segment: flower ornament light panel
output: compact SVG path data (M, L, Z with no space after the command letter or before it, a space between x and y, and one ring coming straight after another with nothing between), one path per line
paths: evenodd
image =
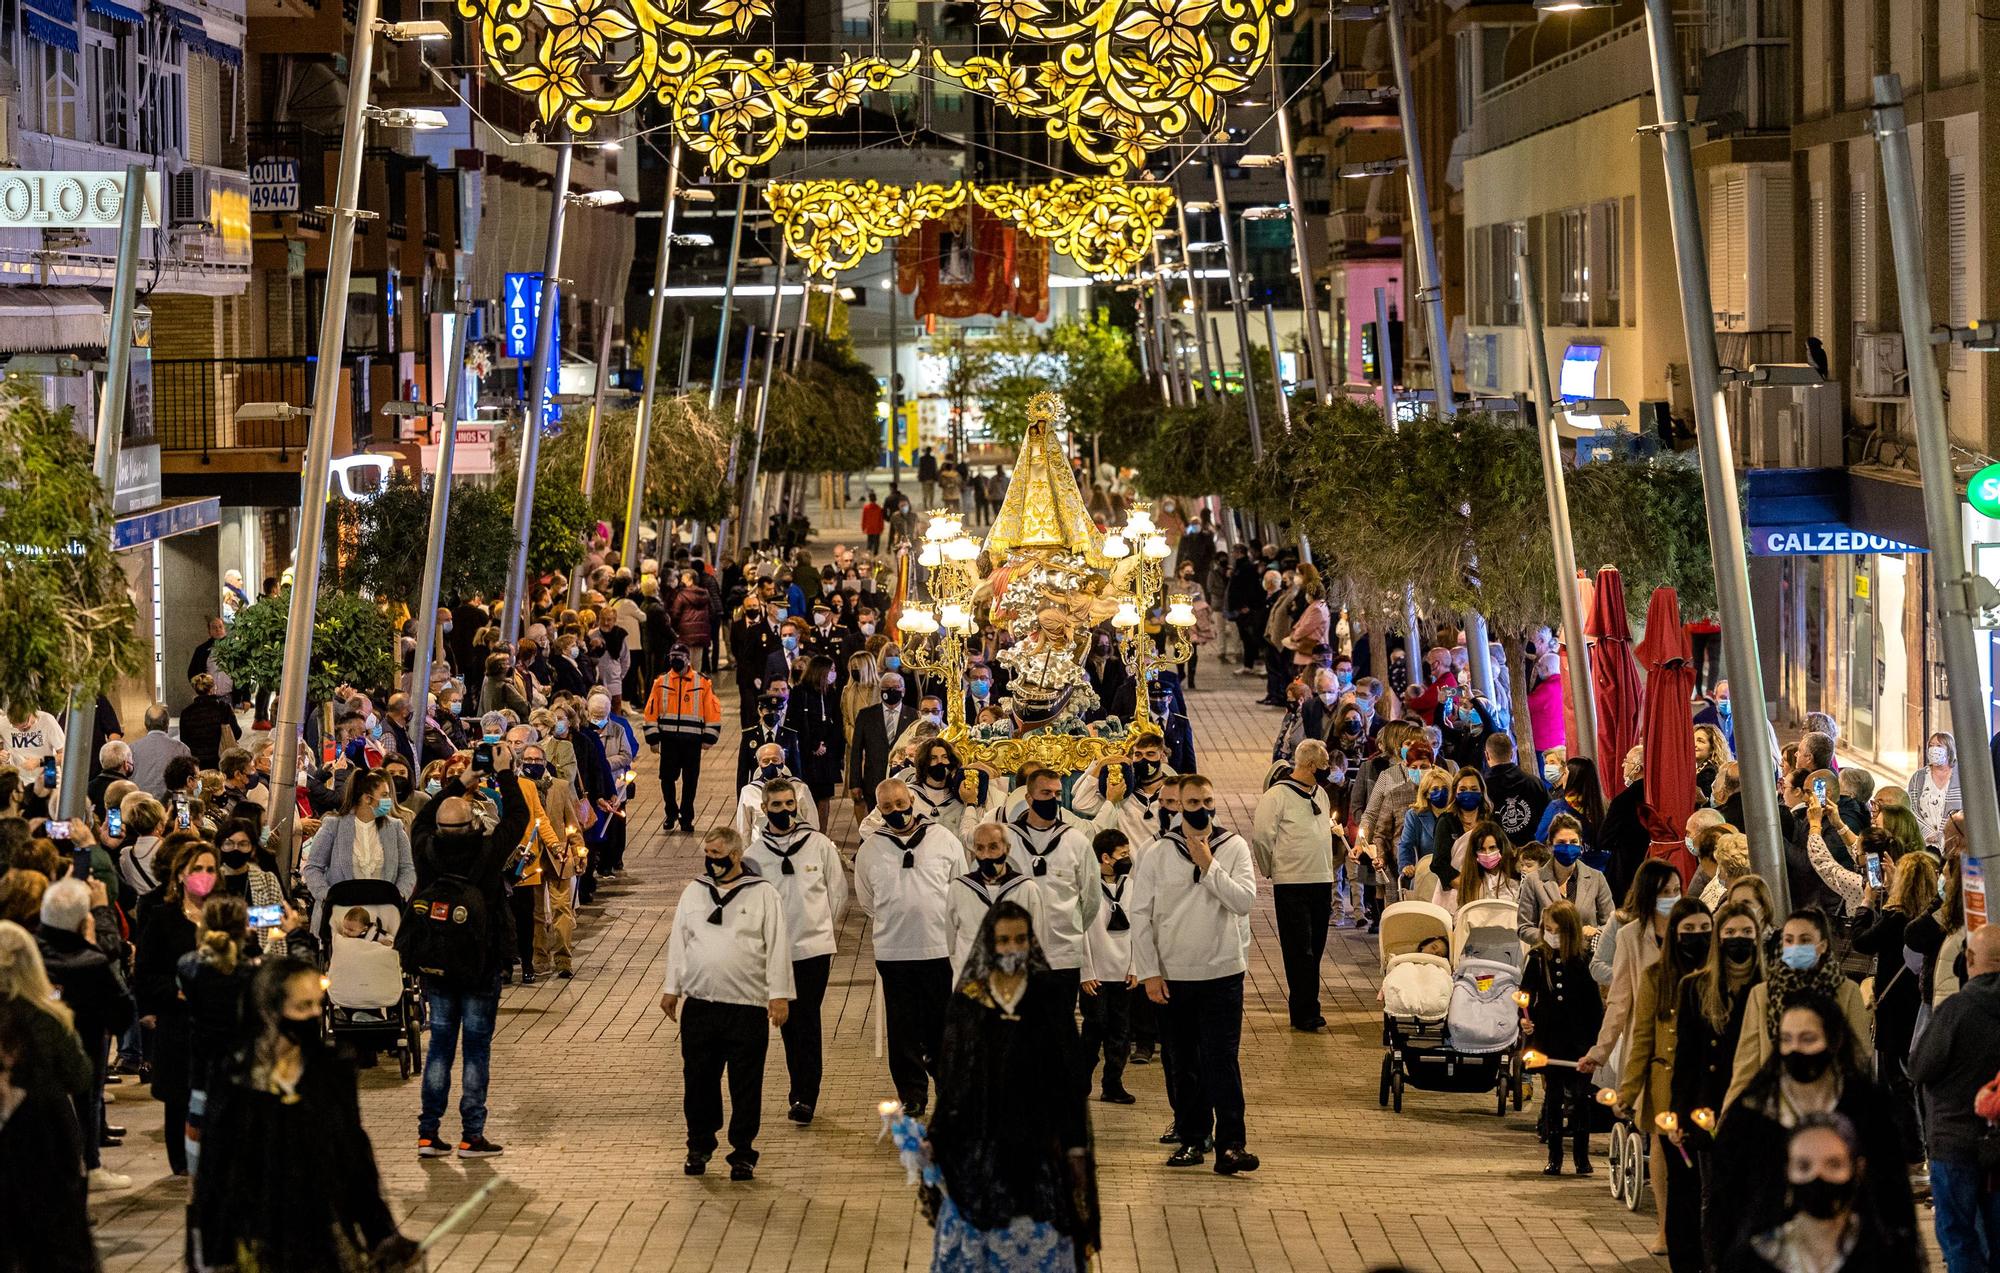
M1031 186L922 183L906 188L869 181L824 180L770 184L765 195L794 255L816 273L829 278L882 247L883 240L913 231L925 220L936 219L963 206L968 198L1028 234L1046 240L1090 274L1127 274L1149 254L1154 235L1174 206L1171 188L1159 185L1137 185L1106 178L1057 179Z
M955 62L944 49L932 50L934 71L996 101L1014 115L1044 119L1048 136L1069 142L1083 158L1121 177L1143 166L1147 155L1195 127L1209 133L1220 128L1228 97L1248 87L1263 71L1273 50L1273 21L1291 15L1298 0L978 0L980 21L1003 31L1010 43L1039 45L1050 57L1023 64L1011 47L997 56L977 55Z
M503 83L534 98L543 123L564 123L577 135L588 135L599 121L631 111L650 95L669 109L675 134L690 149L707 157L710 170L736 179L771 159L785 144L807 138L813 121L847 113L870 91L882 89L915 69L920 55L914 51L903 61L847 55L827 65L779 57L767 47L741 53L727 46L696 47L688 41L744 36L756 21L772 16L772 0L551 0L457 0L460 15L477 21L482 54Z

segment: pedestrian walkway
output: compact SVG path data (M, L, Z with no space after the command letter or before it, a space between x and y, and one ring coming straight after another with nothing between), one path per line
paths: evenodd
M650 764L634 810L628 876L585 911L577 978L506 990L493 1055L489 1133L508 1148L497 1160L418 1162L414 1149L418 1086L387 1065L362 1074L362 1106L390 1198L409 1233L419 1236L493 1176L503 1182L475 1217L435 1249L433 1268L452 1270L883 1270L928 1268L930 1233L892 1153L878 1141L877 1103L891 1092L885 1063L873 1055L872 969L859 907L849 907L826 1001L827 1073L817 1121L808 1129L784 1121L782 1051L773 1043L756 1182L684 1177L677 1030L656 1007L672 907L700 852L694 837L662 835ZM1168 1120L1158 1065L1128 1070L1137 1106L1093 1105L1107 1270L1357 1270L1395 1262L1414 1270L1659 1268L1644 1251L1654 1220L1619 1209L1598 1177L1544 1179L1532 1110L1496 1119L1488 1096L1411 1092L1400 1117L1376 1106L1381 1041L1372 942L1362 931L1336 931L1323 973L1330 1030L1317 1036L1290 1032L1268 889L1255 914L1243 1046L1250 1144L1264 1162L1256 1175L1220 1178L1206 1168L1169 1172L1156 1138ZM106 1152L106 1165L141 1182L130 1192L97 1196L94 1209L108 1270L124 1273L180 1268L183 1184L165 1175L158 1106L124 1085L111 1119L132 1129L124 1148ZM1246 830L1276 717L1253 703L1258 681L1216 675L1192 700L1202 768L1218 780L1226 824ZM703 773L701 826L727 820L734 738L727 738ZM851 853L846 813L835 830Z

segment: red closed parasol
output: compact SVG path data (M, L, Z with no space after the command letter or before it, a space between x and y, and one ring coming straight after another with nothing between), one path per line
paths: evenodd
M1647 671L1642 718L1642 739L1645 750L1645 800L1677 835L1697 805L1697 796L1690 701L1696 677L1689 640L1682 624L1675 590L1667 586L1655 589L1649 603L1645 638L1636 650Z
M1604 796L1607 801L1623 790L1623 763L1626 753L1640 741L1640 717L1643 691L1638 665L1634 657L1621 576L1616 567L1606 566L1599 571L1584 628L1591 639L1591 655L1598 720L1599 773Z

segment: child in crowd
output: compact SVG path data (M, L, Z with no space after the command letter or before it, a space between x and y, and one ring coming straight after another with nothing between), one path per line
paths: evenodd
M365 907L355 906L344 912L339 921L338 930L341 936L354 939L366 939L371 937L380 944L393 946L394 941L381 927Z
M1521 983L1528 1000L1523 1010L1523 1031L1528 1047L1548 1058L1549 1064L1543 1069L1544 1099L1540 1130L1549 1152L1545 1175L1559 1175L1564 1132L1571 1137L1576 1175L1592 1175L1589 1152L1591 1082L1573 1064L1592 1048L1602 1023L1603 1005L1589 967L1589 950L1578 911L1572 903L1560 900L1543 911L1541 942L1529 960Z

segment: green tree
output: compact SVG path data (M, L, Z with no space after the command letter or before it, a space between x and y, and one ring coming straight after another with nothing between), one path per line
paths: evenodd
M529 536L527 570L530 580L557 570L569 575L583 556L586 537L596 523L578 485L561 481L537 480Z
M112 509L94 473L92 446L77 432L70 410L52 411L24 380L0 387L0 542L0 707L17 720L37 710L62 711L73 689L88 703L121 676L138 670L144 657L128 582L112 551Z
M1085 320L1057 323L1047 334L1042 344L1055 372L1052 386L1066 401L1071 430L1088 443L1094 440L1100 458L1109 458L1103 439L1118 419L1112 407L1121 393L1140 379L1132 358L1130 336L1111 324L1102 309Z
M997 440L1005 444L1016 444L1027 434L1029 401L1038 393L1060 387L1052 359L1048 356L1042 337L1028 324L1012 318L1001 323L979 346L981 364L975 392L987 430Z
M641 517L651 522L662 517L716 520L727 510L722 489L727 446L724 428L708 413L705 400L692 395L656 396ZM622 534L628 492L632 447L637 425L637 408L606 409L590 512ZM588 415L580 411L566 418L562 433L546 441L541 454L541 475L538 482L564 482L580 488L588 436Z
M764 472L848 472L873 466L880 450L879 386L871 369L854 359L844 345L823 343L813 357L804 361L796 372L778 371L773 378L760 466Z
M405 469L394 469L374 498L365 503L341 502L341 520L351 538L337 583L341 586L360 590L379 598L394 598L415 606L426 560L431 498L431 482L418 483Z
M337 686L345 684L372 691L390 687L397 675L397 636L388 618L375 603L348 592L322 591L317 600L307 696L311 703L326 703ZM280 683L289 631L290 588L240 609L225 636L216 643L215 657L225 672L238 682L275 686Z
M512 540L513 486L482 484L455 484L447 515L445 551L440 562L440 602L481 594L492 598L504 590Z

